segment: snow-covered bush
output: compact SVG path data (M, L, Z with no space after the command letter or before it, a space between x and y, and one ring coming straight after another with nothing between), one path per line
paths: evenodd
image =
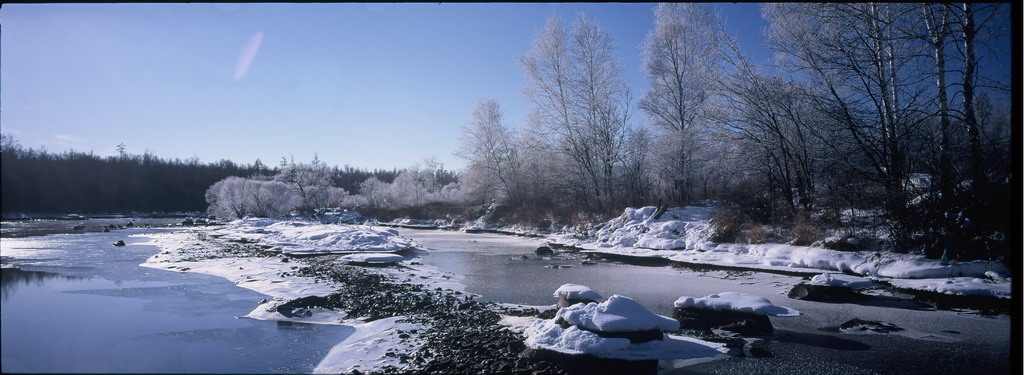
M296 207L297 197L290 187L281 182L246 179L232 176L217 182L206 191L206 199L209 205L208 211L212 214L221 217L243 218L247 216L266 217L276 217L288 213Z
M297 207L300 211L309 212L321 208L332 206L331 197L342 195L331 185L331 169L325 164L314 157L312 164L294 163L287 165L274 177L275 181L282 182L290 186L299 199Z
M458 182L442 185L437 175L443 171L439 166L430 166L423 168L415 166L404 170L397 175L393 182L387 183L373 177L367 179L360 186L360 194L368 207L379 209L392 210L419 207L439 202L456 202L462 198L461 188Z

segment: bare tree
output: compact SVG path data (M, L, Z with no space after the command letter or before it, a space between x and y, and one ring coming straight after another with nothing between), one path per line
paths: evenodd
M946 80L947 69L946 65L947 45L951 32L949 7L941 4L921 4L921 8L926 32L925 37L927 42L931 48L935 67L935 78L937 111L936 115L939 121L939 129L938 133L939 143L939 164L938 162L940 192L944 206L948 206L948 202L953 196L953 187L955 183L952 176L953 168L951 157L952 150L951 139L951 127L947 92L948 86Z
M891 220L890 232L898 249L906 250L910 232L905 226L907 214L908 139L926 119L919 110L927 86L913 63L919 55L919 48L898 32L909 22L908 14L918 9L908 4L806 4L768 4L764 6L764 15L771 23L769 40L773 48L787 58L788 66L824 86L823 94L815 97L819 107L846 130L850 138L874 172L865 176L879 182L885 193L885 207Z
M958 53L963 65L961 72L962 84L961 88L962 110L960 116L968 136L970 159L970 175L973 181L972 187L976 194L988 183L981 126L976 105L980 87L1005 92L1009 91L1007 83L981 74L979 68L985 55L980 51L989 50L1008 24L1006 17L1008 4L984 4L964 3L959 6L948 6L954 19L954 35L958 40Z
M724 110L715 118L726 128L724 133L732 139L748 146L748 151L758 155L757 165L770 183L768 187L774 188L783 199L787 212L794 213L799 209L809 211L813 208L816 174L815 161L820 158L815 146L820 141L812 128L817 119L815 112L802 87L793 82L788 82L779 78L758 73L741 57L741 62L730 79L723 87L725 91L720 103Z
M668 131L671 136L682 138L680 142L672 142L679 148L672 153L678 160L671 161L673 167L669 172L679 203L687 203L690 199L689 188L696 177L691 158L694 153L686 149L694 136L694 125L706 117L706 106L716 81L724 56L722 43L723 39L720 24L708 5L694 3L662 3L655 9L655 28L648 33L642 45L642 68L652 88L642 95L638 105L648 116L651 123Z
M298 210L315 214L317 210L327 207L330 196L328 190L331 186L331 169L315 156L311 164L297 163L292 162L283 166L281 170L274 179L289 185L299 197Z
M519 151L520 147L514 135L503 122L503 113L497 100L492 99L479 102L473 112L471 121L463 129L463 134L461 138L461 148L457 155L466 160L470 164L466 168L481 171L474 177L481 178L493 178L497 180L502 195L512 204L520 203L524 198L522 171L522 159ZM479 184L479 188L487 189L489 184Z
M629 90L621 76L623 69L622 65L612 54L616 47L608 33L580 13L571 30L566 30L559 18L554 16L536 33L531 51L520 59L529 82L524 91L534 105L530 119L556 138L557 151L567 156L570 162L564 175L579 178L577 186L583 187L578 192L583 204L600 211L611 203L615 165L621 161L621 151L629 117Z

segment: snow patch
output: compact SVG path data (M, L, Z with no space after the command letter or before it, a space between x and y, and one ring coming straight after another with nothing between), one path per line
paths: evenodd
M563 297L567 299L583 299L598 300L602 298L602 296L590 288L586 286L568 283L559 287L553 294L554 298Z
M254 242L273 247L285 254L306 255L363 252L396 252L416 247L415 241L399 236L397 230L390 228L340 224L326 224L304 221L278 221L267 219L245 219L233 221L221 228L210 232L210 236L219 236L231 240Z
M384 253L357 253L343 256L339 258L342 262L356 263L379 264L383 264L396 263L405 260L405 257L396 254Z
M599 303L578 304L563 308L556 313L556 319L560 318L573 325L583 327L591 330L605 332L630 332L651 330L670 331L679 329L679 324L677 320L652 313L634 300L620 295L613 295L607 301Z
M966 277L955 277L951 278L927 279L895 279L887 280L890 284L898 288L921 290L953 295L966 295L989 296L1008 299L1012 297L1012 292L1010 279L1006 279L1002 282L982 278Z
M591 332L582 330L575 326L564 328L550 320L536 320L525 332L527 346L536 349L544 349L571 355L588 354L599 358L633 360L684 359L709 358L729 352L724 344L709 342L684 336L666 335L664 339L635 344L631 344L629 339L621 338L603 338Z
M820 247L770 243L762 244L716 243L710 241L713 229L709 223L712 208L692 207L668 209L656 220L657 207L649 206L636 209L628 208L617 218L574 233L567 232L547 237L547 242L579 248L584 252L648 258L666 259L675 262L770 271L806 273L810 276L825 271L835 272L832 283L845 281L837 274L846 273L860 275L864 277L896 280L915 279L920 281L897 281L901 287L951 294L970 294L989 295L1010 298L1008 283L998 279L1010 272L1001 262L981 261L962 262L950 261L948 265L916 254L899 254L864 251L839 251ZM969 278L988 279L993 282L956 281L952 288L946 279ZM849 280L850 287L859 287L865 283L864 279ZM861 216L871 214L859 211L855 213Z
M861 277L842 274L834 274L826 272L819 275L813 276L808 284L826 286L837 286L853 288L869 288L877 285L869 279Z
M770 301L762 297L745 293L733 292L721 292L723 293L714 294L701 298L682 296L674 303L674 307L683 308L690 307L709 310L722 311L735 311L763 315L788 317L801 315L799 311L790 308L773 305Z
M313 373L349 373L355 370L362 372L369 372L391 366L401 369L408 367L399 362L398 356L385 356L388 352L413 353L423 344L415 340L404 340L399 337L402 331L422 330L426 328L421 325L404 322L405 317L399 316L379 320L354 326L355 332L333 347L314 369Z

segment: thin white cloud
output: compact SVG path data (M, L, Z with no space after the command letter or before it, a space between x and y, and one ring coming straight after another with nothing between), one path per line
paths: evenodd
M249 68L256 56L259 50L263 36L263 31L257 31L250 39L247 45L241 51L235 68L234 79L237 81L243 78L246 74Z
M83 143L87 141L86 139L81 138L70 135L60 134L53 136L58 140L64 142L79 143Z

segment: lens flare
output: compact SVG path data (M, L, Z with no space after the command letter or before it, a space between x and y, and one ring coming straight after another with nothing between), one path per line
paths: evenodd
M250 39L246 46L242 50L237 61L234 75L234 79L237 81L243 78L246 74L249 68L259 51L263 36L263 32L258 30Z

